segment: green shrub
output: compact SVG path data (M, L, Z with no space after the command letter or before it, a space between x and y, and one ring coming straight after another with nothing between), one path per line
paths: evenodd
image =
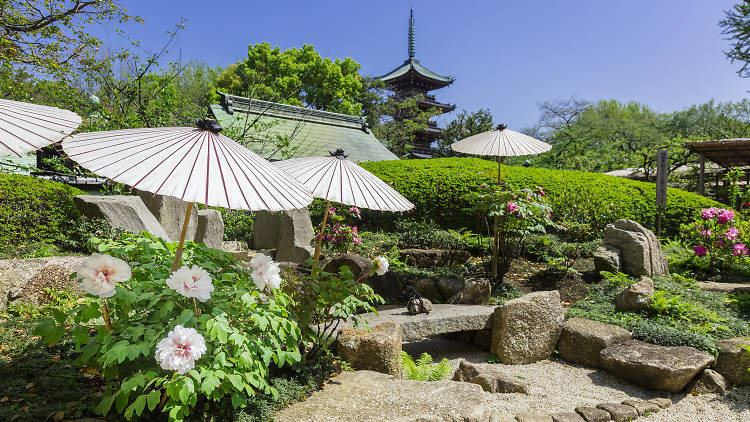
M422 381L438 381L443 379L452 372L452 368L447 358L443 358L439 363L433 365L433 358L427 353L422 353L416 361L407 353L401 350L400 355L400 361L405 375L407 379Z
M19 175L0 174L0 245L11 244L19 245L38 242L53 244L64 247L70 238L74 237L73 233L80 222L81 217L73 202L73 196L84 194L82 190L60 183Z
M532 188L543 186L553 209L552 218L557 223L573 222L586 225L592 230L575 229L589 239L608 224L620 218L627 218L635 220L647 227L654 229L656 210L654 184L588 172L502 166L502 180L512 188ZM431 219L444 228L467 228L486 233L486 222L469 210L473 205L466 200L466 194L479 191L481 184L497 183L497 164L493 161L474 158L443 158L424 160L398 160L362 163L363 167L385 181L416 205L415 210L410 211L407 216ZM691 221L697 209L721 205L702 196L677 189L670 189L667 208L664 218L664 233L669 236L677 236L681 223ZM367 223L387 225L402 217L395 214L368 212L363 211L362 217Z
M217 207L213 207L221 212L224 224L224 241L241 241L248 242L252 238L254 225L254 217L252 211L242 210L233 210Z
M523 238L523 256L540 262L549 262L555 259L564 258L571 259L588 258L592 257L597 248L601 244L601 240L594 240L587 242L565 242L555 235L532 234Z

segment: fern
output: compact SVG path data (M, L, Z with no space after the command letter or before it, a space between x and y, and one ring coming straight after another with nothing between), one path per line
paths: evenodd
M444 379L452 372L452 368L447 358L443 358L438 364L433 364L433 358L427 353L422 353L416 361L406 352L401 351L400 357L402 368L407 379L423 381L438 381Z

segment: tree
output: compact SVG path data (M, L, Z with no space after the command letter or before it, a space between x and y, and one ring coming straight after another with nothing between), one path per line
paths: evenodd
M423 111L418 104L425 99L422 94L404 99L395 99L392 95L377 107L377 124L372 127L373 133L391 152L400 157L406 156L413 147L416 133L427 128L430 119L440 113L435 107Z
M96 61L95 55L102 43L87 30L92 24L102 24L112 21L122 22L130 20L141 21L137 16L129 16L118 0L49 0L44 2L23 0L0 0L0 61L3 72L9 72L13 68L25 68L46 74L65 75L74 70L76 63L88 67L93 66Z
M216 82L216 88L229 93L264 100L317 109L354 115L361 115L362 107L357 100L362 88L362 82L358 72L360 65L350 58L332 60L320 56L311 45L304 45L301 49L293 48L281 51L279 47L272 48L269 43L260 43L248 47L248 58L242 62L231 65L220 75Z
M446 157L455 155L449 145L467 137L493 129L494 125L492 116L488 109L480 109L480 110L470 113L465 110L462 111L446 126L438 140L434 155Z
M728 35L728 40L732 40L731 49L723 53L730 59L732 63L738 62L742 65L737 72L740 77L750 77L750 0L741 0L729 10L725 11L725 17L719 22L719 26L723 28L722 34Z

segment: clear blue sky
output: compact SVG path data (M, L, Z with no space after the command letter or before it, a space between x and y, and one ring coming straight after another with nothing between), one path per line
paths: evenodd
M416 58L433 71L456 77L454 85L434 92L440 100L457 104L457 110L489 108L497 122L504 122L516 130L532 125L538 119L538 103L574 96L588 100L611 99L642 102L664 113L713 99L725 101L742 99L750 87L750 80L737 77L736 69L722 53L730 45L721 35L718 22L734 0L656 0L604 1L600 0L456 1L435 0L429 1L263 1L123 0L129 11L145 19L145 24L124 26L127 33L150 48L157 48L166 41L165 31L184 17L188 22L170 59L176 58L178 51L184 62L195 59L223 67L245 57L248 45L265 41L285 49L311 43L324 56L335 58L351 57L362 65L361 74L380 76L402 63L407 56L407 35L409 7L414 7L416 27ZM105 40L116 46L123 43L112 28L105 28Z

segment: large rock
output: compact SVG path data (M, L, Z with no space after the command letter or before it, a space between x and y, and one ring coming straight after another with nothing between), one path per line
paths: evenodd
M507 302L496 308L494 315L491 352L498 356L501 362L505 364L526 364L549 358L553 352L561 331L564 318L560 302L560 296L558 291L544 291L531 293L516 299Z
M93 195L79 195L74 198L75 205L82 214L88 217L106 219L110 226L135 233L146 231L155 236L170 242L174 240L167 233L156 218L148 209L139 196L131 195L99 196Z
M637 410L633 407L624 404L616 403L602 403L598 405L597 404L597 408L607 411L611 417L614 422L628 422L633 421L639 417Z
M311 245L315 236L308 210L305 208L295 210L280 212L280 229L278 235L279 239L277 249L277 260L279 261L303 263L313 255L314 249Z
M464 264L471 256L468 252L460 250L423 249L404 249L400 251L402 260L408 265L423 268L428 268L459 265Z
M653 295L655 291L654 285L652 280L646 276L642 276L639 280L618 294L615 298L616 310L623 312L644 312L650 310L653 302Z
M366 282L372 287L374 292L382 297L387 301L392 303L397 302L400 296L402 295L403 287L399 278L393 271L387 271L385 274L381 275L376 274L369 277Z
M274 419L278 422L318 422L341 421L374 422L409 422L418 421L487 422L492 416L492 407L489 401L491 396L475 384L449 381L427 382L394 378L384 374L369 371L343 372L333 379L321 390L316 392L306 400L292 405L275 414Z
M711 369L705 369L702 374L691 381L685 389L686 393L706 394L710 393L722 395L726 394L730 387L728 382L721 374Z
M607 422L611 420L610 414L605 410L593 407L582 406L580 407L576 407L575 410L586 422Z
M180 239L181 234L187 209L188 203L177 198L169 196L154 194L150 192L134 189L133 192L140 197L146 207L155 216L170 238L176 241ZM186 240L194 240L195 238L198 221L198 212L197 207L193 206L186 234Z
M59 290L71 289L78 292L77 281L69 276L76 271L87 257L71 257L54 257L0 260L0 310L4 310L9 303L16 301L37 305L45 303L52 298L43 290L51 286Z
M410 315L405 307L386 309L380 309L377 314L368 313L361 316L370 327L383 322L395 322L401 326L404 342L409 342L435 335L465 331L492 329L494 307L477 305L463 305L433 304L431 314ZM350 320L343 325L351 326Z
M737 385L744 386L750 385L750 371L747 370L750 368L750 353L742 345L750 345L750 338L740 338L736 338L718 341L717 345L719 352L715 368L714 369L732 383Z
M606 348L601 353L601 361L602 367L614 375L638 385L654 390L660 390L675 393L683 390L692 379L707 367L714 363L714 357L691 347L683 346L675 347L655 345L635 340L631 340Z
M529 394L529 387L527 383L515 377L510 376L497 369L487 369L471 363L462 359L453 377L454 381L468 382L480 385L486 391L493 393L518 393Z
M666 258L662 254L660 244L655 235L649 230L632 220L620 219L605 227L603 245L597 251L595 255L595 266L598 271L613 271L617 265L617 270L635 276L646 275L651 276L668 274L668 266Z
M369 331L357 330L352 327L346 327L342 329L337 340L337 353L354 368L358 369L371 370L392 375L401 378L402 368L400 362L400 353L402 349L402 334L400 326L392 322L376 325Z
M488 304L491 292L491 286L489 280L485 278L471 278L466 280L465 279L464 288L448 299L446 303L453 304L468 304L475 305Z
M249 250L246 242L242 241L223 241L221 248L224 252L228 252L233 254L234 258L240 261L250 261L258 252L253 250Z
M264 211L256 211L254 214L254 221L252 243L252 249L258 250L267 249L276 249L279 243L279 239L281 220L278 212Z
M415 290L423 297L427 298L431 301L438 302L443 302L443 298L438 287L433 279L429 278L424 278L422 279L418 279L410 283Z
M360 278L363 275L367 276L370 272L372 267L372 262L370 259L354 254L342 254L335 257L326 263L324 267L324 271L331 273L338 273L342 266L347 266L354 276L355 280Z
M447 278L443 277L441 278L437 278L434 282L438 289L442 298L447 299L452 297L464 289L465 285L465 281L463 279L453 278Z
M564 323L557 347L560 357L569 362L583 364L595 368L600 368L600 354L603 349L631 339L632 334L623 328L612 325L586 319L576 318L571 318Z
M224 230L224 222L220 211L211 209L203 209L198 211L198 222L194 242L202 243L211 248L217 249L221 249L223 240Z

